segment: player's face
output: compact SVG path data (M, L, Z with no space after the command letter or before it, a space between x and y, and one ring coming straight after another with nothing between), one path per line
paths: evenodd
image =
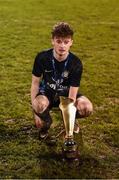
M73 39L72 41L71 37L64 37L66 38L58 37L54 37L52 40L52 44L55 51L59 56L63 56L67 54L69 52L71 45L72 47Z

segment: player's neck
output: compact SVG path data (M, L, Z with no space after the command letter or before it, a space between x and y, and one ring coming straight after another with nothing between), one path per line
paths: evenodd
M68 58L69 52L63 55L59 55L54 49L53 51L53 55L56 60L60 62L66 60L67 56Z

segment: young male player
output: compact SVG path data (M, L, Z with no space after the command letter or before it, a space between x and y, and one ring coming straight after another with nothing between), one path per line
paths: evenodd
M93 108L92 104L88 98L83 95L79 93L80 83L82 72L83 67L81 61L77 56L70 52L70 49L73 43L73 31L69 24L64 22L60 22L53 27L52 34L52 38L51 40L52 44L52 48L48 50L45 50L37 54L34 64L32 72L31 98L32 106L34 111L35 123L36 127L40 129L40 137L43 138L47 135L49 129L52 123L52 119L48 111L54 106L59 106L59 96L65 96L70 98L74 100L77 110L76 117L85 117L89 116L92 112ZM74 132L79 133L79 128L78 124L75 124Z

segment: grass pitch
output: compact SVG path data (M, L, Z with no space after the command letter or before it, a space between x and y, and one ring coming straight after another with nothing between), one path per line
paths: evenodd
M119 65L118 61L119 53L119 1L117 0L68 0L62 0L58 1L54 0L28 0L24 1L18 0L0 0L0 68L0 130L0 178L8 179L12 178L21 179L52 178L61 179L59 178L70 179L74 178L81 179L89 178L110 179L119 178L119 118L119 113L118 109L119 101L119 88L118 75ZM81 132L76 137L81 153L81 159L79 167L69 167L60 160L60 155L61 147L63 140L61 136L58 140L56 147L48 147L45 143L38 140L38 133L34 126L30 100L31 73L35 55L40 51L51 47L50 36L51 29L54 24L60 21L66 21L70 23L75 30L74 43L72 50L83 61L84 69L80 90L84 94L93 102L94 108L94 112L92 116L86 119L80 120ZM51 133L57 134L61 123L60 117L60 113L52 113L54 121L51 131Z

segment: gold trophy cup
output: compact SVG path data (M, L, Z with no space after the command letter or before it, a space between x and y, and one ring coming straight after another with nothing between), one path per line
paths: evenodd
M60 103L59 107L61 110L64 122L65 130L66 132L65 141L63 145L62 151L63 155L63 159L66 160L77 161L78 159L78 147L76 143L73 138L73 133L75 121L76 112L76 108L74 104L74 101L71 99L67 97L60 96Z

